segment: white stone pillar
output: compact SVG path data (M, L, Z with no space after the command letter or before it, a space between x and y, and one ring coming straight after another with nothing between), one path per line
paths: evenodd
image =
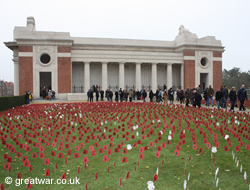
M125 62L120 62L119 65L119 88L120 88L124 89L125 85L124 87L125 82L123 81L125 81L124 78L125 80L124 75L124 66Z
M157 63L152 63L152 77L151 75L152 79L152 90L155 91L156 91L157 87Z
M172 87L172 63L168 63L167 66L167 87L168 89Z
M139 89L137 90L141 90L141 63L136 63L136 90Z
M19 88L19 64L18 53L18 49L15 49L13 54L14 70L14 96L16 96L20 95ZM23 91L22 93L24 93Z
M185 90L184 87L184 64L181 64L181 72L180 70L181 74L181 89Z
M102 89L105 91L108 87L108 82L107 67L107 62L102 62Z
M89 62L85 62L84 65L84 92L87 93L90 88L90 63Z
M18 96L19 94L19 63L18 62L14 62L14 96Z

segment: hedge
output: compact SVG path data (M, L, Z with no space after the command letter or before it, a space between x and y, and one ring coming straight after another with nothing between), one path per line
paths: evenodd
M26 103L25 98L25 96L21 95L23 96L12 96L4 97L0 97L0 111L6 110L13 107L20 106L24 105Z

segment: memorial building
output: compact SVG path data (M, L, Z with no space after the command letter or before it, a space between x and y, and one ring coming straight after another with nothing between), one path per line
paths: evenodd
M30 91L35 99L40 98L42 88L50 89L55 91L57 99L78 100L86 100L88 90L94 86L104 90L109 89L143 89L156 91L157 88L163 88L164 85L168 88L172 87L185 89L199 86L203 89L210 85L216 90L222 85L222 55L224 48L220 40L216 40L214 36L208 36L201 38L180 25L178 36L172 41L141 40L125 39L99 38L73 37L67 32L58 32L36 31L35 19L32 17L28 17L26 27L14 27L14 39L10 42L5 42L5 45L13 51L14 73L14 95L22 95L26 91Z

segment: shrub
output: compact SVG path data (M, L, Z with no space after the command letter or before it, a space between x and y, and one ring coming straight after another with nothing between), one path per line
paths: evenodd
M2 111L13 107L20 106L25 104L25 96L21 95L23 96L14 96L4 97L0 97L0 111Z

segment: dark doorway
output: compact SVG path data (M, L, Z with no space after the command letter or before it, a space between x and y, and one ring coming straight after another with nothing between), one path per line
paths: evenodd
M201 87L200 85L202 91L204 91L207 86L208 88L208 73L200 73L200 83Z
M40 75L40 96L42 96L42 92L45 87L46 96L48 95L48 91L52 89L51 82L51 72L41 72L39 73Z

